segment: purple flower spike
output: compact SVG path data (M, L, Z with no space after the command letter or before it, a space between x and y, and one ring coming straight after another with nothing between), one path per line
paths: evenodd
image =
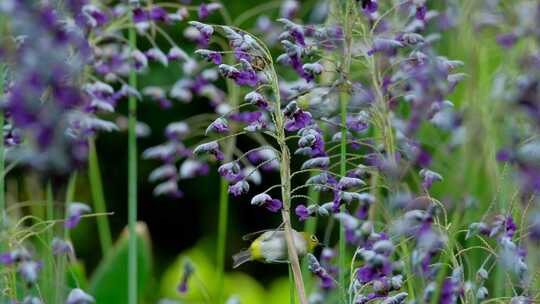
M234 196L237 197L249 192L249 183L244 180L241 180L233 185L229 186L228 191L230 193Z
M279 211L282 207L282 203L280 200L271 198L268 194L264 193L262 193L253 197L251 201L251 205L259 206L267 208L270 212L275 212Z
M70 203L67 209L67 218L65 222L65 227L72 229L76 227L80 221L81 216L84 214L89 213L91 212L91 208L87 205L82 203L78 203L74 202L76 203Z
M187 260L184 262L183 269L183 274L181 278L180 283L177 289L179 293L186 293L188 290L188 284L189 280L194 273L195 272L195 268L191 261Z
M187 159L180 165L179 172L179 178L181 179L185 179L194 178L194 177L207 175L209 171L209 165L200 161L191 159Z

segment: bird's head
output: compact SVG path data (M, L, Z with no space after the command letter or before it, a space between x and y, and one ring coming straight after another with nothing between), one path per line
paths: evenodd
M302 232L302 234L308 245L308 252L313 252L315 248L319 245L319 241L315 235L304 232Z

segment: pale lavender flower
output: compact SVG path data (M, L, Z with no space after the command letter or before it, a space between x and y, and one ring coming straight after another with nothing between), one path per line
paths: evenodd
M76 227L80 221L82 214L86 214L91 212L91 208L87 205L83 203L73 202L75 203L71 203L67 206L66 215L65 227L72 229Z
M95 301L94 297L93 297L85 292L81 289L80 288L76 288L71 290L65 303L66 304L87 304L94 303Z

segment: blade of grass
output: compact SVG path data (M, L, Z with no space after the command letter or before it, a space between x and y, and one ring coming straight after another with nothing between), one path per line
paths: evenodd
M128 304L137 304L137 239L136 232L137 210L137 143L136 130L137 108L137 101L134 95L130 95L128 109L128 228L129 232L128 261ZM132 51L137 50L137 37L134 27L129 28L129 44ZM131 69L129 75L129 84L133 89L137 89L137 78L136 71Z
M92 138L88 140L89 148L89 172L88 172L95 213L106 213L107 209L103 189L102 181L97 153L95 144L95 140ZM96 218L97 222L98 232L102 253L104 257L112 246L112 239L108 217L106 216L101 216Z

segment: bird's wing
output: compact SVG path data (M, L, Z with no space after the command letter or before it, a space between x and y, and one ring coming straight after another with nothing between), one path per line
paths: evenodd
M264 229L266 230L262 230L254 232L249 233L242 236L242 240L247 241L253 240L260 236L261 235L267 232L275 230L273 229Z
M273 236L275 232L279 231L283 231L283 227L284 223L282 223L275 229L267 229L254 232L246 234L241 238L245 241L247 241L255 239L261 235L265 233L271 231L275 231L266 238L267 239Z

